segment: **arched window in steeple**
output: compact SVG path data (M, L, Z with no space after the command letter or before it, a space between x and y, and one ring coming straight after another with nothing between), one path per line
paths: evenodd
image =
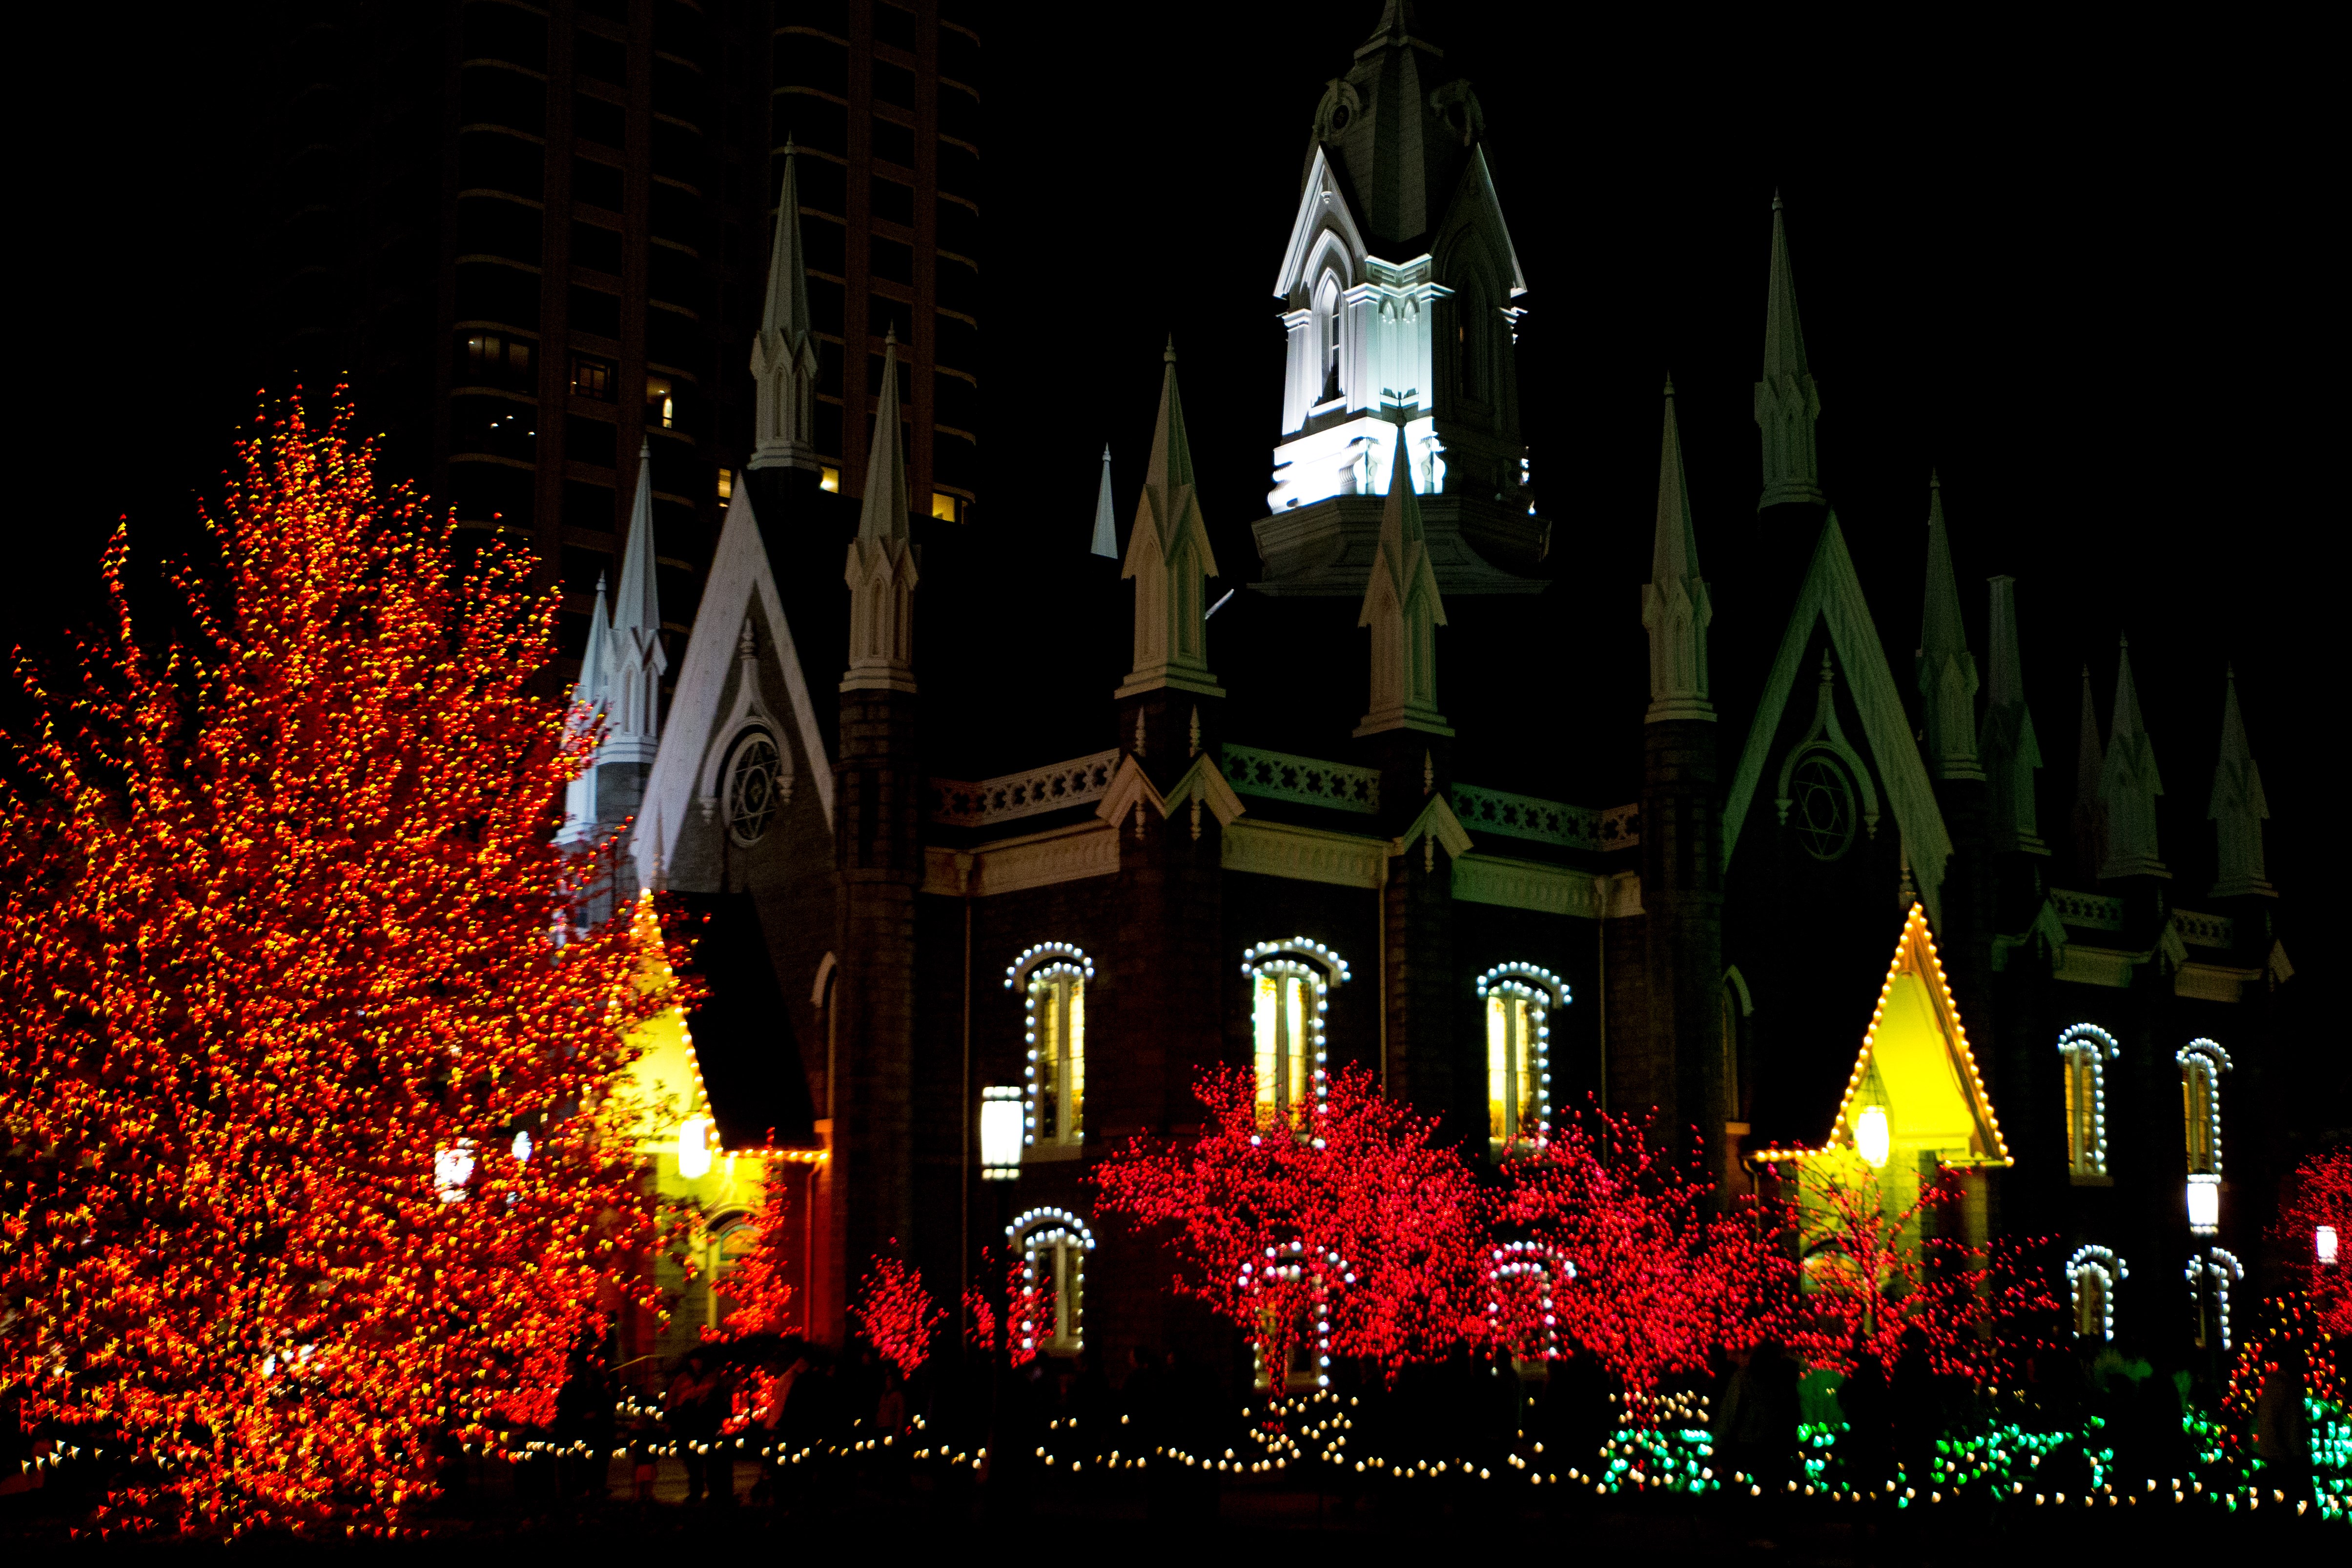
M1491 334L1494 327L1493 313L1483 280L1475 274L1466 274L1461 280L1454 298L1458 386L1463 401L1482 405L1493 402Z
M1329 988L1350 977L1346 961L1327 946L1302 936L1255 945L1244 954L1244 973L1250 986L1255 1077L1255 1101L1260 1119L1297 1124L1308 1107L1322 1098L1326 1082L1325 1019Z
M2077 1023L2063 1031L2057 1044L2064 1063L2064 1101L2070 1177L2077 1184L2104 1185L2109 1182L2104 1098L2104 1065L2119 1055L2119 1045L2108 1032L2089 1023Z
M1340 399L1344 393L1342 369L1343 303L1338 273L1327 270L1317 283L1313 298L1315 341L1322 376L1317 402L1322 404Z

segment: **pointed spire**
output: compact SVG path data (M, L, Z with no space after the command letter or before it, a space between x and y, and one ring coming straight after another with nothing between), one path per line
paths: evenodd
M1761 430L1764 482L1758 510L1786 503L1825 503L1819 478L1814 431L1821 403L1809 369L1793 286L1780 197L1777 190L1773 201L1767 323L1761 378L1755 387L1755 417Z
M1118 555L1110 472L1111 459L1110 448L1107 443L1103 453L1101 476L1091 546L1092 555L1117 559Z
M2023 691L2013 578L2003 575L1990 579L1989 650L1990 674L1980 759L1989 782L1989 811L1991 846L1996 850L2045 854L2047 851L2038 834L2034 774L2043 764Z
M600 722L612 680L610 635L605 577L600 572L579 676L572 690L573 723L590 730ZM581 842L592 835L597 819L594 779L597 756L592 751L579 775L567 783L565 819L558 836L560 842Z
M1716 718L1709 698L1706 630L1712 616L1711 599L1700 571L1679 437L1671 377L1665 382L1664 427L1651 580L1643 590L1643 623L1649 634L1651 697L1646 722Z
M800 222L795 150L788 141L772 240L761 326L751 349L751 370L757 380L754 452L749 468L793 467L814 471L820 468L813 441L814 387L818 363L806 285L806 270Z
M1980 684L1975 661L1968 649L1937 476L1931 469L1928 543L1921 642L1916 653L1916 683L1924 704L1926 760L1932 775L1945 779L1977 779L1985 777L1979 759L1973 700Z
M2159 854L2155 800L2164 793L2153 753L2139 710L2126 638L2122 642L2110 742L2100 778L2099 798L2106 811L2106 847L2099 875L2104 879L2143 875L2168 876Z
M2232 667L2229 668L2220 747L2208 817L2216 825L2219 876L2211 890L2214 897L2275 896L2275 890L2267 881L2262 824L2270 815L2259 768L2251 753L2239 705Z
M914 691L911 595L919 579L917 551L910 536L912 502L900 432L897 347L894 328L886 340L882 383L868 461L857 536L849 545L845 577L853 595L848 669L840 688Z
M2078 867L2085 877L2095 880L2105 859L2105 808L2099 790L2105 766L2105 749L2101 741L2090 668L2086 663L2082 671L2075 798L2073 812L2073 838Z
M613 612L611 660L612 683L606 694L610 722L599 763L650 763L655 758L659 732L661 679L667 664L663 644L651 504L653 481L649 439L641 444L638 477Z
M1452 735L1435 704L1433 627L1448 623L1427 549L1426 532L1414 487L1407 432L1401 424L1394 438L1391 471L1370 577L1358 624L1371 628L1370 701L1368 712L1355 732L1358 737L1402 727Z
M1222 697L1205 659L1204 579L1219 573L1198 500L1194 470L1182 413L1172 338L1165 350L1162 391L1145 481L1130 535L1121 577L1136 580L1133 655L1130 672L1115 695L1124 697L1163 686Z

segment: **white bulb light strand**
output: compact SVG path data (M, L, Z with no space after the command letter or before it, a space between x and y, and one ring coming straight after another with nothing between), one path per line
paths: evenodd
M2122 1259L2107 1248L2088 1244L2077 1249L2068 1260L2065 1270L2071 1291L2078 1332L2088 1334L2083 1320L2085 1283L2095 1279L2099 1313L2097 1331L2104 1341L2114 1339L2115 1297L2117 1285L2127 1278L2127 1268Z
M2119 1058L2120 1049L2114 1036L2099 1027L2086 1022L2074 1024L2062 1032L2057 1048L2069 1063L2071 1072L2078 1061L2088 1083L2090 1104L2090 1146L2079 1152L2084 1168L2075 1174L2100 1176L2107 1176L2107 1141L2105 1119L2104 1062Z
M1259 976L1294 977L1307 984L1313 1005L1307 1017L1312 1068L1309 1077L1313 1110L1319 1115L1324 1107L1328 1085L1327 1019L1329 985L1347 982L1351 975L1345 959L1328 946L1302 936L1284 941L1257 943L1245 951L1242 971L1254 986Z
M2190 1158L2191 1175L2209 1174L2218 1178L2222 1173L2222 1149L2220 1103L2220 1074L2234 1066L2224 1049L2209 1038L2194 1039L2176 1053L2176 1062L2182 1068L2185 1085L2190 1089L2184 1113L2193 1114L2197 1097L2193 1092L2196 1081L2201 1079L2206 1123L2206 1159L2200 1163L2192 1147Z
M1486 1310L1490 1320L1499 1320L1501 1309L1500 1294L1510 1282L1528 1280L1538 1293L1543 1334L1540 1359L1548 1361L1559 1358L1559 1343L1554 1291L1556 1282L1576 1279L1574 1262L1552 1247L1539 1242L1514 1241L1492 1248L1486 1271L1491 1293Z
M1043 1080L1040 1071L1037 1013L1041 999L1050 1004L1055 979L1066 977L1074 987L1082 987L1094 977L1093 961L1080 949L1066 943L1039 944L1024 951L1007 972L1006 985L1009 989L1024 977L1027 981L1024 999L1025 1094L1024 1115L1024 1145L1034 1145L1042 1107ZM1066 1141L1078 1142L1083 1134L1073 1134Z
M2209 1296L2212 1304L2213 1321L2220 1335L2220 1348L2226 1353L2233 1348L2231 1315L2231 1299L2233 1283L2243 1281L2244 1271L2241 1261L2232 1252L2218 1247L2210 1249L2204 1256L2191 1256L2184 1273L2192 1294L2192 1304L2200 1323L2204 1322Z
M1476 994L1483 1001L1495 994L1524 999L1528 1004L1531 1031L1536 1106L1535 1141L1539 1145L1549 1139L1551 1109L1549 1054L1549 1014L1553 1009L1568 1005L1573 997L1568 983L1551 971L1531 964L1511 962L1496 965L1481 974L1476 983Z

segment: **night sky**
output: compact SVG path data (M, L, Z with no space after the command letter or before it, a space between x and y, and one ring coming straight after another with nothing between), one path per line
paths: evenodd
M1741 719L1786 612L1746 591L1799 570L1812 540L1760 535L1753 396L1762 331L1770 196L1783 191L1806 336L1822 401L1821 463L1898 678L1917 636L1928 467L1940 468L1972 647L1983 660L1984 577L2017 575L2029 692L2044 754L2043 834L2060 837L2072 789L2080 666L2090 664L2104 726L2125 632L2166 786L2164 845L2195 908L2211 853L2204 819L2226 663L2232 661L2273 813L2268 841L2284 939L2307 990L2325 986L2346 932L2317 876L2332 803L2342 497L2324 485L2318 366L2342 355L2332 174L2294 39L2062 36L2047 31L1721 35L1696 11L1648 34L1594 31L1583 8L1429 4L1420 26L1479 91L1496 181L1529 286L1518 361L1533 476L1553 531L1559 635L1584 680L1544 717L1591 737L1592 805L1632 798L1644 690L1639 606L1654 506L1660 382L1675 378L1703 565L1717 601L1717 689ZM1204 11L1003 6L989 33L988 483L976 528L1008 564L1003 654L1050 694L1066 683L1055 621L1020 602L1018 561L1085 549L1103 444L1114 446L1122 524L1142 476L1163 339L1175 335L1205 507L1230 575L1255 572L1245 525L1263 512L1283 352L1270 287L1297 193L1310 112L1380 12L1355 3ZM191 7L142 14L141 38L34 37L30 46L90 68L41 73L40 137L21 151L20 256L33 355L19 378L20 473L43 476L14 529L36 590L16 594L17 635L37 649L89 610L104 531L127 512L142 549L177 549L269 367L255 361L240 44Z

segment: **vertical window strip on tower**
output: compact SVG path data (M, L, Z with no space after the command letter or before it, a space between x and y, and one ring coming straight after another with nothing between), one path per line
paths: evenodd
M2064 1084L2069 1169L2074 1177L2103 1180L2108 1176L2104 1095L2104 1064L2119 1056L2119 1045L2108 1032L2089 1023L2077 1023L2063 1031L2057 1043L2065 1065Z
M1086 988L1095 973L1091 958L1075 945L1049 941L1026 948L1006 970L1005 987L1024 989L1025 1082L1024 1145L1073 1148L1083 1143L1085 1078Z
M1486 1008L1487 1092L1490 1144L1498 1154L1548 1138L1550 1113L1549 1043L1550 1013L1571 999L1567 983L1547 969L1528 964L1508 963L1496 966L1480 976L1475 988Z
M2117 1255L2105 1247L2087 1245L2075 1250L2067 1262L2066 1274L2072 1296L2076 1334L2111 1342L2114 1337L2115 1309L2114 1297L2116 1286L2127 1277L2127 1268Z
M1246 951L1242 969L1250 985L1255 1044L1255 1099L1261 1119L1294 1121L1305 1106L1320 1107L1327 1085L1326 1019L1329 988L1350 978L1347 962L1327 946L1302 936L1257 944Z
M1007 1243L1020 1267L1020 1285L1008 1329L1021 1354L1075 1354L1083 1348L1084 1260L1096 1245L1091 1230L1080 1218L1066 1210L1047 1207L1027 1210L1006 1228Z

